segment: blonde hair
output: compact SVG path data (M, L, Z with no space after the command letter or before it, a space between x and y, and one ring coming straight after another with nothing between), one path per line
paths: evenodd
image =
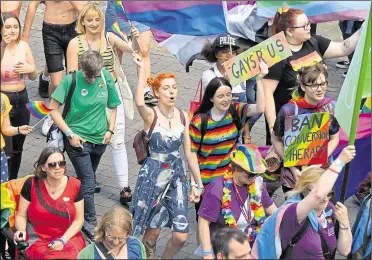
M85 34L86 32L84 24L83 26L83 21L85 17L86 16L90 16L97 13L101 20L102 29L105 29L103 28L104 24L104 17L105 17L103 12L99 5L96 3L90 3L86 5L85 5L79 14L77 21L76 30L78 34Z
M315 184L323 173L326 171L325 169L312 166L309 166L309 167L301 171L302 175L299 178L294 187L292 191L288 192L288 198L298 195L304 192L311 184Z
M95 241L100 242L102 242L105 238L106 234L106 230L108 227L113 228L118 228L122 231L127 233L129 235L132 231L132 217L129 211L123 208L119 207L114 207L109 211L104 214L99 220L95 229Z

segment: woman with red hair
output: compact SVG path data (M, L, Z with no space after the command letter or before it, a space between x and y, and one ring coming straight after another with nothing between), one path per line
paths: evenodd
M184 153L189 165L190 172L201 188L202 185L197 159L191 155L191 144L189 134L189 121L186 112L176 108L175 104L178 92L175 75L168 73L159 74L156 78L148 78L147 83L153 90L154 95L158 98L158 105L151 108L145 105L144 96L144 84L145 80L144 63L136 53L132 61L138 66L139 76L138 86L136 92L135 101L140 115L144 122L144 128L149 136L149 150L150 154L143 163L139 172L130 210L133 215L133 236L139 236L144 233L143 239L148 259L154 259L157 239L161 228L166 227L172 228L172 236L169 240L163 253L162 259L172 259L179 251L187 240L189 228L187 219L188 213L188 197L187 178L185 164L180 155L180 149L183 144ZM194 187L193 194L200 196L200 192Z
M297 71L302 68L323 60L347 56L355 50L359 37L359 30L349 38L341 42L335 42L318 35L311 35L310 31L311 27L311 23L303 10L284 7L278 9L273 22L272 31L273 35L283 31L293 54L289 58L285 59L271 67L268 74L263 81L264 85L266 104L265 114L266 120L266 140L267 144L271 143L270 139L273 129L276 117L281 107L290 101L292 92L298 87L297 76Z

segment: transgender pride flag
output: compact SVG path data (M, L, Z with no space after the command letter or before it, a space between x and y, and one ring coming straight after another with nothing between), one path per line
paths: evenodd
M302 9L309 18L311 22L315 23L319 23L332 21L347 20L364 20L367 16L370 5L370 1L257 1L258 8L257 8L259 16L267 18L273 18L280 7L285 6L292 8Z

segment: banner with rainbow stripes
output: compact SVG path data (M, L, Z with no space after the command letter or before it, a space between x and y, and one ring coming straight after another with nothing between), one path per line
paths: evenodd
M36 118L41 119L48 115L49 113L53 111L53 109L49 109L45 104L44 101L34 101L26 104L26 106L30 113Z
M316 113L290 116L285 118L284 145L284 167L300 166L318 164L326 164L328 161L328 145L330 121L330 115L326 112L321 113Z

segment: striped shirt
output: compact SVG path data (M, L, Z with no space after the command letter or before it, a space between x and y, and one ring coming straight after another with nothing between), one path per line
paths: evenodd
M107 43L107 46L105 50L100 52L104 62L104 66L109 72L113 72L114 70L114 62L113 51L111 45ZM89 50L89 48L85 48L79 34L78 39L78 57L79 57L87 51Z
M207 117L208 122L206 134L204 136L202 145L201 142L201 115L197 115L193 117L190 124L191 151L197 153L201 144L200 154L198 154L198 158L201 177L204 185L208 184L225 173L229 169L230 159L230 153L236 148L237 139L239 134L230 111L227 111L225 116L219 121L214 121L211 117L210 110ZM243 125L248 119L246 115L248 110L249 105L244 103L234 103L238 115Z

